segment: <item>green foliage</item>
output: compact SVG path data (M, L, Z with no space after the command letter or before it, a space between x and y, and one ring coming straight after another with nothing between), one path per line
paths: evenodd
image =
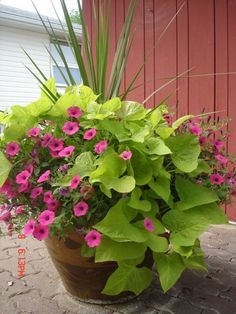
M166 292L174 285L181 275L182 273L185 269L185 265L180 255L174 252L173 253L168 255L163 253L158 253L154 254L155 263L158 271L161 285L164 292Z
M180 170L187 173L191 172L197 168L198 164L198 159L200 152L200 147L198 139L196 136L189 134L183 134L175 136L174 136L167 139L166 142L167 146L169 147L172 152L171 158L175 166Z
M141 267L139 268L133 265L130 265L124 262L119 264L119 266L115 272L110 276L102 293L109 295L115 295L120 293L123 291L129 291L133 292L138 295L145 289L150 285L152 278L152 272L146 267Z
M12 165L1 151L0 152L0 187L2 186L8 177L10 171L12 167Z

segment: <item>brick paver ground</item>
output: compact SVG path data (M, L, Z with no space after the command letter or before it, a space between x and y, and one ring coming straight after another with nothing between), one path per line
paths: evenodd
M206 254L206 260L208 267L208 273L203 273L186 271L179 282L166 294L162 294L157 278L154 279L152 286L136 299L125 304L101 306L97 305L90 305L76 301L69 297L64 290L56 271L51 262L43 243L32 239L20 240L16 237L10 239L0 238L0 314L25 314L29 313L38 314L115 314L123 313L144 314L154 314L158 313L163 314L232 314L236 313L236 226L231 225L212 227L202 236L202 246ZM27 248L25 277L19 279L17 266L18 260L18 248Z

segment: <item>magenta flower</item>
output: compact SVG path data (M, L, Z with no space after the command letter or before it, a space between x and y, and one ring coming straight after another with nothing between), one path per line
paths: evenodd
M154 232L155 231L155 227L152 220L149 218L145 218L144 221L144 226L146 230L150 232Z
M191 124L189 128L190 132L195 135L201 135L202 133L202 129L200 128L201 127L195 124Z
M2 186L1 188L0 186L0 193L6 194L10 192L11 190L11 181L8 179L7 179Z
M46 133L43 137L43 139L41 143L42 147L47 147L48 146L50 141L51 141L52 137L53 136L49 133Z
M88 204L86 202L82 201L81 201L75 205L73 209L75 217L76 216L82 216L86 215L87 211L88 213L89 208Z
M58 200L54 198L49 202L47 204L47 209L51 211L55 211L60 205L60 204L59 200Z
M10 142L12 143L8 143L6 146L6 152L9 156L13 157L17 155L20 149L20 148L17 142Z
M94 150L97 154L100 154L107 149L108 143L106 140L103 140L99 142L95 145Z
M65 157L67 158L71 156L75 149L75 147L73 146L68 146L66 147L60 151L58 155L60 156L58 157Z
M72 135L76 133L79 129L79 124L76 122L66 121L62 128L62 129L64 132L65 133L68 135Z
M1 212L0 219L0 223L1 221L6 223L10 220L11 216L11 212L8 210L4 210Z
M85 240L88 246L91 247L96 247L100 245L102 238L102 234L95 230L90 230L92 231L89 231L85 237Z
M207 141L207 138L203 136L202 135L199 139L199 141L200 145L204 145Z
M27 135L30 137L35 137L39 136L40 132L40 128L32 128L28 130Z
M50 180L50 176L51 172L52 171L48 170L46 171L38 178L37 183L42 183L46 181L49 181Z
M85 132L83 138L83 139L87 140L91 140L92 139L96 136L96 132L97 133L95 128L91 128L93 129L90 129L86 131Z
M54 138L52 139L51 139L48 145L48 146L52 152L57 152L62 150L63 148L64 143L62 139L58 138Z
M219 140L214 140L213 143L214 147L218 150L222 149L224 146L224 142L223 142Z
M130 160L132 156L132 152L130 151L123 151L120 155L120 157L124 160Z
M27 223L25 225L23 229L23 233L28 236L33 234L35 227L36 222L32 219L29 219Z
M31 188L31 183L27 182L23 184L20 184L19 188L17 189L19 193L25 192L29 192Z
M79 107L73 106L74 107L69 107L67 110L67 116L70 117L77 118L81 116L82 114L82 112Z
M46 191L45 193L44 191L43 200L46 204L49 204L54 198L53 193L50 191Z
M36 226L35 227L33 232L33 236L37 239L41 241L42 240L47 238L49 234L49 229L47 225L44 225L40 224Z
M55 216L54 212L49 210L46 210L44 211L39 215L38 220L39 221L41 225L47 225L52 224L55 218Z
M70 188L72 190L77 188L80 183L81 179L80 176L74 176L71 181Z
M23 171L17 174L16 179L16 183L19 184L23 184L27 183L30 177L30 173L26 170L23 170Z
M215 185L219 185L223 183L224 181L224 179L220 174L216 173L218 174L211 175L210 178L211 183Z
M228 158L227 158L220 154L216 154L218 155L215 155L215 157L219 162L220 160L220 162L223 166L227 166L226 165L228 161Z
M30 198L35 199L39 197L42 193L43 192L43 188L41 187L37 187L35 188L31 191Z
M68 169L68 164L64 164L62 165L57 169L62 172L67 173Z
M28 171L30 174L31 175L32 175L34 168L33 164L31 163L27 165L26 165L24 170Z
M15 214L18 215L24 212L25 208L25 205L19 205L21 206L17 206L15 210Z
M50 153L51 157L55 158L59 158L59 151L50 151Z

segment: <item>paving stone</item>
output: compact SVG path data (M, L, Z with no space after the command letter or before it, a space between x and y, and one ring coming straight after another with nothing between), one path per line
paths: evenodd
M173 302L168 302L170 303L166 305L164 309L166 310L170 310L172 313L177 314L200 314L202 310L202 309L191 304L186 301L185 301L181 299L176 298Z
M0 295L11 297L14 295L21 294L19 293L25 292L28 290L23 279L19 279L13 278L9 272L4 272L0 274Z
M17 304L11 300L11 302L9 302L9 298L6 296L0 296L0 314L18 314L19 310L17 308Z
M55 313L59 314L63 314L65 312L64 311L60 309L55 301L40 297L40 295L38 291L30 289L27 293L26 293L12 297L11 300L17 304L17 308L22 311L31 312L34 314Z
M112 314L114 311L110 309L106 309L104 306L85 303L76 300L66 294L62 294L64 295L57 295L52 299L56 301L60 309L69 310L76 313L81 314Z

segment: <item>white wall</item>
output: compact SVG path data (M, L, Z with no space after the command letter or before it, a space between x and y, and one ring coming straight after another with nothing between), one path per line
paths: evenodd
M37 80L32 75L25 67L24 64L25 64L35 71L36 71L28 58L21 49L21 45L25 49L36 62L39 67L45 74L49 78L51 69L50 61L50 57L43 45L43 43L49 47L49 39L46 34L4 26L0 25L0 110L8 107L12 105L26 105L39 97L40 91Z

